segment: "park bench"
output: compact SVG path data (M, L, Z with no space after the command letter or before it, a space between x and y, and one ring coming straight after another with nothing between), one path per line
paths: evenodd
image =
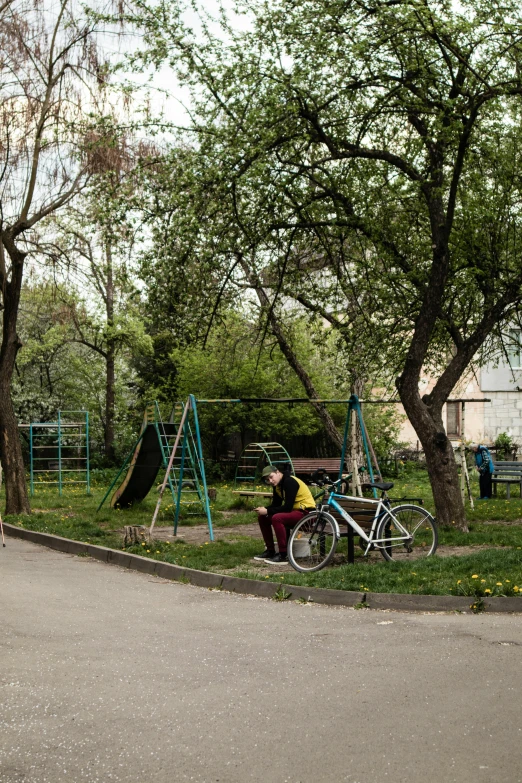
M246 497L257 498L255 497L264 498L270 498L274 495L272 490L268 491L244 490L233 490L232 493L240 496L241 497Z
M292 462L294 469L293 474L302 479L310 481L313 478L322 478L327 474L333 481L338 477L340 466L340 458L293 458ZM272 497L272 491L255 491L252 489L243 489L239 490L233 490L233 493L243 497ZM280 469L284 470L284 465L279 465Z
M294 470L294 475L301 478L311 479L312 475L318 471L324 471L333 481L338 477L341 463L340 458L298 458L292 458ZM345 465L343 473L346 469Z
M365 532L369 533L375 513L376 507L375 503L369 502L360 497L357 501L346 499L342 499L336 498L336 502L350 515ZM353 564L355 559L354 544L354 531L334 508L329 508L328 513L335 518L340 526L341 536L348 538L348 545L347 562Z
M506 484L506 495L509 500L510 496L510 490L511 484L518 484L521 498L522 498L522 462L506 461L494 462L494 471L492 475L493 491L494 495L497 496L497 484Z

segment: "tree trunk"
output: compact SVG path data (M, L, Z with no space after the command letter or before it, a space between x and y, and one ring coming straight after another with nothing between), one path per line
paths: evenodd
M272 313L269 318L271 329L277 340L281 351L296 374L302 384L311 403L322 423L329 439L334 446L342 451L343 443L343 439L332 418L326 407L321 403L317 403L313 401L318 396L312 381L310 377L303 366L299 361L281 329L279 324L275 316Z
M115 461L114 441L115 437L114 429L115 407L115 344L111 334L114 327L114 286L112 256L110 243L107 239L106 246L106 260L107 266L106 289L106 315L108 332L106 359L106 387L104 443L106 459L111 462Z
M431 409L420 397L417 387L412 393L403 385L400 378L397 384L400 397L407 415L417 434L424 450L428 472L433 494L437 521L440 526L455 527L468 533L465 510L461 494L457 467L452 446L446 434L440 413Z
M343 439L326 407L322 404L312 402L318 396L312 381L310 377L296 355L281 328L279 322L271 308L269 299L264 289L256 279L247 263L243 260L242 265L249 282L255 290L261 305L267 312L271 330L278 342L280 349L302 384L313 407L324 426L329 439L338 449L342 451Z
M17 322L23 274L24 255L16 250L15 244L10 242L9 253L12 265L11 281L3 280L3 301L2 342L0 350L0 460L3 466L5 479L6 503L5 514L29 514L31 511L28 497L24 464L18 426L11 397L11 382L17 354L21 345L17 332Z
M107 460L114 462L115 458L115 450L114 446L115 434L114 429L115 407L115 361L114 350L111 346L107 352L106 363L106 386L105 417L104 448Z
M9 385L0 382L0 458L4 470L6 499L5 514L30 514L31 512L27 491L25 470L17 421L10 396ZM0 377L4 374L0 367Z

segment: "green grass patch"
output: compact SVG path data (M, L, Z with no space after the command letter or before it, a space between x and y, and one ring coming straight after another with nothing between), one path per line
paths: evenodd
M228 540L222 540L193 545L188 544L181 540L172 543L156 541L150 544L143 544L127 548L126 551L181 566L206 571L215 571L219 572L236 568L245 562L250 562L253 556L260 551L259 540L244 536Z
M506 500L504 487L499 487L499 498L477 503L474 510L468 509L470 532L465 534L454 528L439 530L439 546L472 548L462 556L438 557L412 563L388 563L383 560L366 561L356 547L356 565L340 564L313 574L302 574L292 571L265 573L255 568L251 557L265 547L260 536L250 537L233 532L223 540L194 544L180 540L173 542L155 542L126 550L166 562L206 571L229 572L248 578L267 578L281 583L358 591L463 595L480 598L496 595L518 595L522 588L522 500L518 497ZM34 512L29 516L11 517L7 521L30 529L113 548L122 548L122 530L125 525L140 525L149 528L158 495L154 489L143 502L128 510L114 510L106 503L100 512L95 512L112 478L105 472L93 481L92 496L86 496L83 487L66 487L61 498L55 488L39 487L31 501ZM217 499L211 503L214 528L240 527L257 521L253 509L261 501L241 498L233 494L233 485L225 483L217 486ZM406 473L397 480L391 494L393 498L423 498L426 507L433 512L433 500L426 470L418 469ZM173 525L173 505L171 495L165 495L157 526ZM188 507L181 507L180 528L207 524L203 514L190 515ZM478 495L478 482L473 476L473 487ZM347 547L344 539L339 549Z
M392 593L483 596L502 595L519 595L522 590L522 553L515 549L502 550L483 550L475 554L459 557L434 557L412 563L372 563L361 559L353 565L347 564L325 569L314 574L301 574L296 572L274 573L269 576L271 580L297 585L354 591ZM238 577L257 578L252 570L248 568L237 572Z

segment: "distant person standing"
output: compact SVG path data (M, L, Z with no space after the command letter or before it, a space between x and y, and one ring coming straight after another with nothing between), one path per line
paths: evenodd
M492 474L494 471L494 465L488 448L484 445L472 443L470 447L475 455L476 468L479 473L480 500L485 500L490 499L492 495Z

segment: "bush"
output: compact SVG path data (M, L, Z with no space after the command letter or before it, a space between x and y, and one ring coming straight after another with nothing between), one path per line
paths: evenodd
M506 431L498 434L493 447L495 448L497 459L505 460L514 456L518 448L517 444L514 443L512 438Z

